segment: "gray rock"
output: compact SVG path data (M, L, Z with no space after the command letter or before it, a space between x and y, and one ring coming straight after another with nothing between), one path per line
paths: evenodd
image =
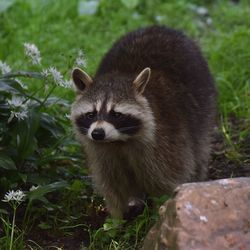
M145 239L144 244L142 249L147 250L161 250L166 249L173 250L177 249L182 250L223 250L225 249L250 250L250 178L235 178L233 179L224 179L215 181L207 182L183 184L176 189L174 198L166 202L159 210L160 217L159 221L149 232Z

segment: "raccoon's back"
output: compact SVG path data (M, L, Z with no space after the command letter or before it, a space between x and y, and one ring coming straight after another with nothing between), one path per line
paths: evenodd
M134 77L146 67L150 67L153 73L153 77L159 73L174 84L175 91L183 90L183 88L193 92L194 95L197 90L197 95L201 94L199 90L202 85L202 93L204 88L206 87L207 95L214 94L215 91L212 78L209 72L207 64L202 55L197 45L191 40L185 36L182 32L162 26L153 26L146 28L142 28L129 33L117 41L103 58L96 73L96 77L99 77L104 74L109 74L113 72L118 72L121 74ZM151 81L150 87L154 87L158 83ZM173 87L170 85L165 87L169 88Z
M161 26L153 26L148 28L142 28L128 34L118 40L104 57L97 71L96 76L99 77L104 74L111 74L113 72L135 78L137 74L146 67L150 67L152 72L150 80L145 90L144 95L148 100L155 115L157 123L167 124L171 127L176 129L181 125L185 125L192 135L194 134L198 137L205 130L214 125L216 91L206 62L196 44L181 32Z

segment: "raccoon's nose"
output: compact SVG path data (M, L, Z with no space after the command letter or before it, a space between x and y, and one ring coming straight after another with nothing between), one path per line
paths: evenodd
M101 128L96 128L98 129L94 129L91 134L92 138L95 140L103 140L105 137L105 131Z

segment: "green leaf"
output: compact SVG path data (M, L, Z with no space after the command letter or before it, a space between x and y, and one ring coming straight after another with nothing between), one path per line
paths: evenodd
M73 192L77 193L83 190L85 185L84 184L82 180L75 180L70 187L70 190Z
M58 123L55 118L51 116L46 113L42 113L41 116L41 122L40 124L42 128L48 131L56 138L57 138L62 135L63 132L64 134L64 130L61 125L61 124Z
M6 74L1 77L2 78L7 78L22 77L35 78L40 79L44 79L44 76L40 73L36 72L22 71L19 71L15 72L11 72Z
M22 88L15 80L9 79L0 79L0 92L5 92L9 94L9 93L16 94L22 93Z
M18 156L20 160L24 160L25 159L29 156L33 154L34 151L37 147L37 141L35 137L35 135L38 129L40 120L40 113L35 111L36 110L31 110L28 115L26 119L19 122L18 121L16 133L18 143L17 144Z
M51 228L51 225L47 224L49 223L43 222L39 224L38 223L38 227L42 229L46 229L44 230L49 229Z
M68 101L61 98L55 97L56 96L52 96L48 98L45 104L48 106L56 104L67 107L70 107L70 105Z
M27 174L18 173L19 176L21 180L25 183L26 183L27 179Z
M29 200L31 201L36 199L40 199L42 197L46 194L60 189L65 188L69 185L68 184L66 181L62 181L53 183L43 186L39 187L35 190L30 192L28 195Z
M2 155L1 153L0 158L0 168L6 169L9 170L16 170L16 167L14 161L9 157L5 155Z
M0 208L0 214L8 214L7 210L3 209Z

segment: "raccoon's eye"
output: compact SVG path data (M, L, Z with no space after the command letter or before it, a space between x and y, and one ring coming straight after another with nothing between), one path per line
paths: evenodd
M96 112L89 112L84 115L89 119L94 119L96 115Z
M122 113L118 112L116 112L113 110L111 110L110 113L111 116L115 118L121 118L122 117Z

